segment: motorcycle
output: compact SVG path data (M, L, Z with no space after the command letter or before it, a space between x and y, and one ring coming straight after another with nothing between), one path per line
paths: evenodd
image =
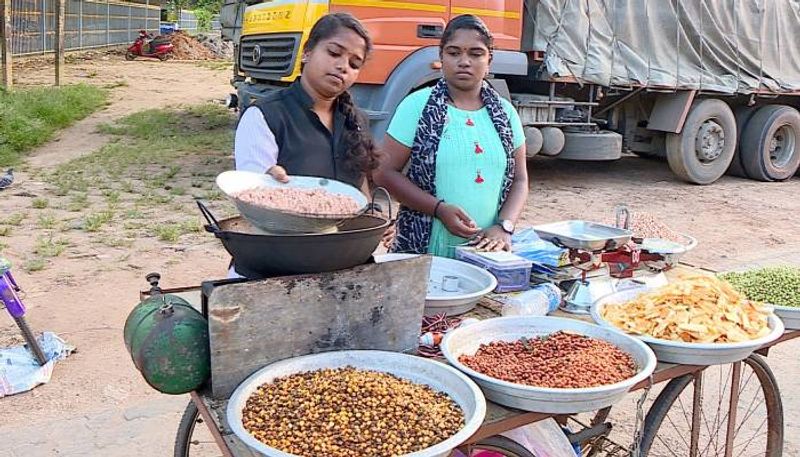
M157 58L162 61L164 61L172 57L173 45L168 37L160 36L152 37L152 35L142 30L133 44L127 50L125 57L129 61L133 60L137 57L142 57Z

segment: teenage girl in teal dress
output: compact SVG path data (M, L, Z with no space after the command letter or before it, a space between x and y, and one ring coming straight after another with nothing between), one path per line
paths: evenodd
M443 76L435 86L415 92L402 101L391 122L383 144L384 158L374 177L376 183L387 188L401 204L394 240L390 248L392 252L427 253L453 258L455 246L470 240L480 248L488 250L511 250L511 234L527 200L528 186L523 129L519 118L511 103L501 97L484 80L488 73L492 55L492 36L483 22L475 16L463 15L453 19L445 29L440 46ZM407 174L401 173L408 162Z

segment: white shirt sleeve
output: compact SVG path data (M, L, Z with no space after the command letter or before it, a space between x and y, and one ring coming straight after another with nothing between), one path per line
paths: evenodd
M259 108L254 106L248 108L242 116L237 127L235 137L235 148L234 153L236 170L250 171L260 173L264 173L277 164L278 152L278 146L274 135L271 131Z

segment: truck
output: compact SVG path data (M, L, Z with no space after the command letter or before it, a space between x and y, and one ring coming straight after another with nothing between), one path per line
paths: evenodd
M796 175L800 162L800 3L793 0L474 0L225 0L221 13L222 35L235 43L232 103L241 110L268 93L291 84L300 74L300 55L314 21L330 12L350 12L366 26L374 40L374 51L351 91L356 102L369 117L372 134L380 142L399 103L409 93L432 84L441 76L438 44L448 20L458 15L471 13L482 18L495 36L495 48L488 81L501 95L511 100L523 121L528 158L540 155L575 161L613 161L628 153L665 160L675 175L686 182L707 186L727 174L760 181L784 181Z

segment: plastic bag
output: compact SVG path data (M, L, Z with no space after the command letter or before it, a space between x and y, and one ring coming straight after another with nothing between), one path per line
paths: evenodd
M553 267L557 267L564 266L568 259L568 251L540 238L532 228L526 228L514 234L512 238L512 252L520 256L537 264Z
M503 433L502 435L515 441L530 451L537 456L558 457L574 457L577 455L575 450L562 429L554 419L550 418L545 420L540 421Z
M44 332L38 339L45 356L49 360L44 366L40 366L35 358L29 350L23 346L18 346L10 348L0 348L0 398L6 396L28 391L41 384L47 383L51 378L55 363L66 358L75 348L69 345L56 335L50 332Z

